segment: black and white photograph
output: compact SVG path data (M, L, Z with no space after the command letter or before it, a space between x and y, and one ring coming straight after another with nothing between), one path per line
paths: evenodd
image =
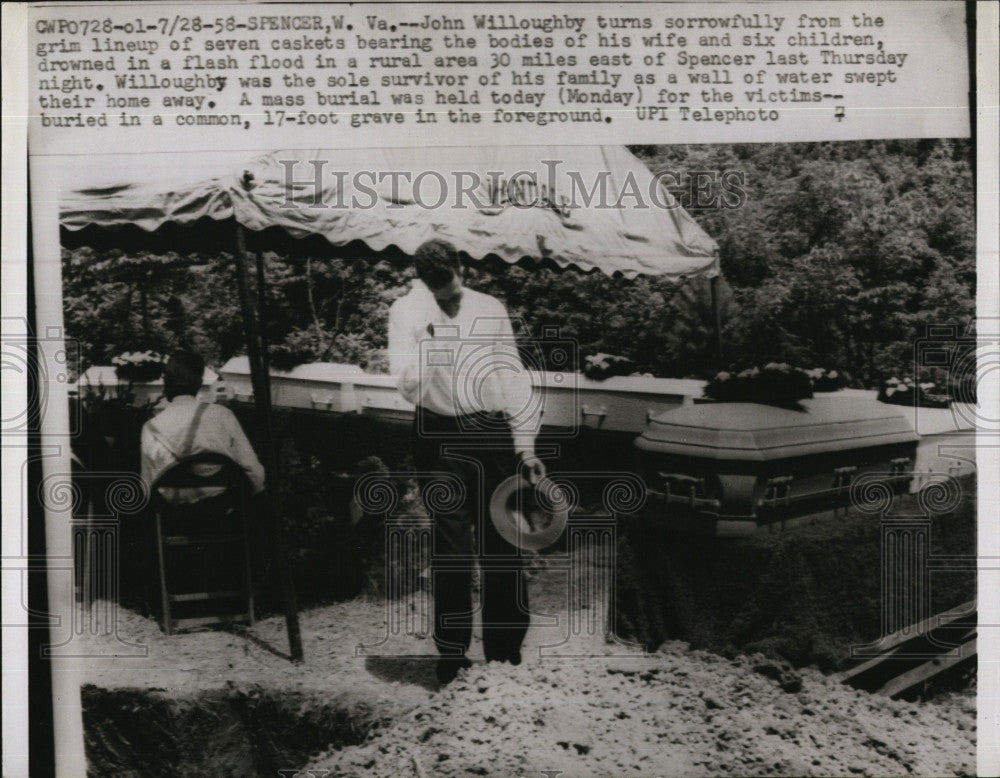
M5 702L4 775L173 776L988 776L994 755L995 662L983 657L994 613L996 488L997 262L983 264L985 191L982 113L976 113L975 55L984 17L975 3L926 3L941 22L941 67L927 67L932 50L901 47L897 4L776 3L633 3L507 4L268 5L161 7L34 8L28 56L38 143L31 161L27 308L20 340L4 331L4 373L27 383L24 417L4 413L5 481L21 482L21 533L8 544L9 492L4 495L5 687L11 626L20 628L23 702ZM901 118L919 66L939 80L958 61L969 91L941 99L938 119ZM913 130L879 124L892 111ZM24 463L10 470L16 432Z
M270 774L285 768L327 770L332 774L628 774L969 773L975 743L975 581L971 570L935 568L934 561L975 554L974 343L975 268L968 141L945 140L739 146L415 149L264 154L233 174L156 192L157 172L113 188L87 183L61 200L63 296L67 342L77 348L78 468L105 503L136 474L151 491L147 510L119 518L117 545L98 522L81 529L88 627L83 710L88 759L97 773L183 771L199 774ZM363 172L389 170L413 182L430 159L428 183L366 200ZM437 207L461 172L482 182L463 209ZM953 354L953 363L915 367L914 349ZM264 496L267 465L281 478ZM599 186L590 209L576 201ZM319 191L302 177L320 170ZM115 507L87 504L97 518ZM96 552L114 546L117 564Z

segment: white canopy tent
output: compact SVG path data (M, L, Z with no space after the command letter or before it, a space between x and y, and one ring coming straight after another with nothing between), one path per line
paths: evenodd
M130 225L152 232L168 224L190 224L202 219L231 220L254 232L278 226L294 239L318 234L337 247L360 241L376 253L393 245L409 256L424 240L444 238L474 261L492 255L512 263L527 258L631 277L641 274L679 278L718 275L717 246L641 161L623 147L454 148L280 151L253 158L208 178L197 169L174 169L168 176L111 169L95 171L95 178L64 197L60 207L62 228L72 232L89 227L108 229Z
M511 263L531 259L632 278L641 274L674 278L711 277L717 336L719 331L716 283L719 273L717 245L666 190L653 173L624 147L567 146L493 147L279 151L248 159L235 154L175 157L176 164L151 171L143 155L101 159L79 171L78 185L62 194L60 220L66 242L76 245L123 231L144 230L164 250L179 227L193 228L231 225L236 256L235 266L257 409L263 421L268 492L292 658L302 658L294 590L286 564L277 488L272 486L278 466L270 424L270 389L266 347L258 324L263 312L264 266L259 254L256 263L259 300L255 303L249 286L247 235L277 228L289 239L283 248L294 253L295 240L319 235L333 247L362 246L374 254L393 247L408 257L427 239L445 239L472 261L494 256Z

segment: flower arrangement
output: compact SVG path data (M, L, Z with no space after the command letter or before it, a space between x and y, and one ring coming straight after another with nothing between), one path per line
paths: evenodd
M902 379L893 376L883 382L879 390L878 401L886 403L913 407L936 408L948 408L951 399L946 389L942 389L936 382L931 380L916 382L913 377L908 376Z
M112 359L112 364L115 368L117 377L121 380L129 383L138 382L147 382L155 380L162 376L164 365L164 356L152 351L148 350L143 352L126 352L117 356Z
M743 402L782 406L795 406L800 400L812 397L814 391L834 391L842 388L846 383L846 376L838 371L821 368L806 370L783 363L772 362L761 368L754 366L738 372L722 371L710 380L704 390L705 397L722 402Z
M835 370L816 367L812 369L802 371L809 377L814 392L827 392L838 391L846 386L848 377L845 373Z
M626 357L608 354L603 352L585 357L584 374L587 378L600 381L615 376L626 376L634 374L636 369L634 363Z

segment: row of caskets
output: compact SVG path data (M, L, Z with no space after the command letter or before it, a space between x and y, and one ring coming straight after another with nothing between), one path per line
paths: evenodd
M866 500L884 499L886 489L896 493L908 491L918 438L909 420L897 409L868 397L835 393L804 400L795 409L754 404L700 402L702 382L644 377L614 377L600 383L569 372L536 374L535 386L542 399L542 421L546 440L576 439L595 449L591 461L600 461L605 440L633 440L631 462L623 463L617 454L605 465L614 471L626 467L642 477L648 493L643 507L678 529L721 535L742 535L824 512L866 508ZM414 407L400 396L391 376L370 374L353 365L323 363L303 365L291 371L271 373L272 404L317 413L363 413L391 422L410 422ZM247 358L237 356L219 370L220 382L202 390L203 399L224 398L234 402L254 402Z

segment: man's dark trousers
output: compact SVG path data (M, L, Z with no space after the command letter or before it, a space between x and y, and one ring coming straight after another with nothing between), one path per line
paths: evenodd
M487 511L495 486L517 470L509 426L502 416L482 413L459 417L443 416L418 407L415 422L414 460L418 471L422 498L433 522L431 573L434 608L434 640L441 656L464 656L471 643L473 617L471 591L473 567L478 560L481 577L481 610L484 651L486 660L520 662L520 648L530 621L526 583L520 551L497 534Z

